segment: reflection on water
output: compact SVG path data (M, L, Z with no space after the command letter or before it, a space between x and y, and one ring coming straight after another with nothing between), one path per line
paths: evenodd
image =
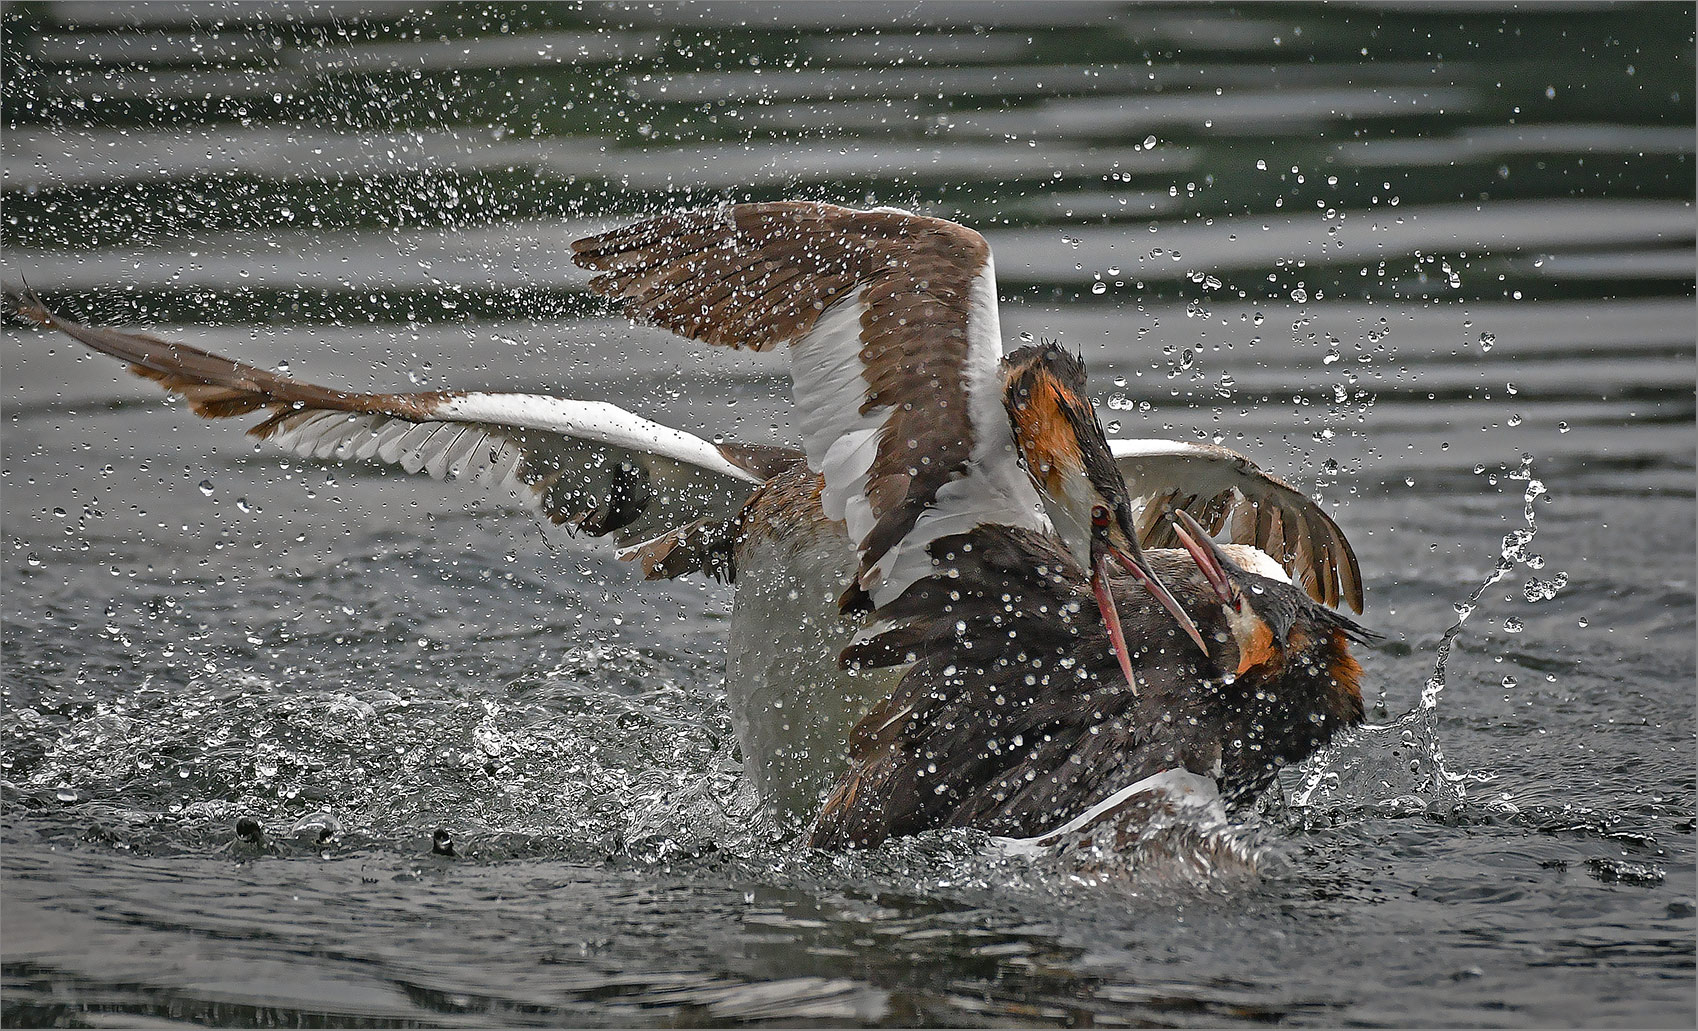
M7 1025L171 1019L249 1025L1043 1023L1690 1024L1693 952L1693 13L1690 5L1524 10L1359 4L1251 9L951 4L694 6L13 4L6 7L2 268L86 319L166 325L165 335L354 389L489 385L604 399L703 434L782 443L792 438L784 371L757 356L707 352L610 318L563 255L573 237L668 206L793 196L905 205L973 223L996 247L1006 336L1053 336L1084 352L1111 433L1221 441L1321 495L1358 546L1381 646L1365 655L1375 725L1301 771L1235 840L1260 875L1173 879L999 853L982 835L933 834L853 857L796 854L757 818L720 698L729 593L716 583L640 584L600 546L545 533L480 497L377 469L285 460L159 401L149 386L36 333L9 329L5 344L4 947Z

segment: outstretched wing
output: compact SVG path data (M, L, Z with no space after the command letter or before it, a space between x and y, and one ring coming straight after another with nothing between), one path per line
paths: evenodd
M32 294L9 298L20 315L74 337L91 348L129 363L133 372L188 400L197 414L212 419L264 412L267 416L247 432L305 457L336 460L373 459L442 479L468 479L492 484L514 501L560 525L595 535L614 533L621 542L642 540L696 517L726 517L735 511L752 488L795 459L794 452L761 446L719 445L641 418L610 404L526 394L441 391L397 394L353 393L322 387L153 336L84 326L54 315Z
M1249 458L1224 447L1159 440L1111 440L1109 445L1131 496L1144 504L1139 522L1140 544L1145 548L1178 547L1171 521L1164 516L1168 508L1186 510L1212 534L1228 529L1228 543L1252 545L1269 554L1317 600L1336 608L1342 600L1360 614L1364 602L1358 560L1340 528L1322 509L1295 487L1257 467Z
M622 301L629 316L711 344L762 350L787 343L806 459L826 482L821 501L828 517L843 520L860 557L857 585L877 609L935 570L929 544L988 523L1049 530L1037 491L1019 464L1002 398L996 285L989 247L980 235L958 224L891 209L863 211L808 201L733 205L658 218L575 242L574 261L599 273L591 289Z

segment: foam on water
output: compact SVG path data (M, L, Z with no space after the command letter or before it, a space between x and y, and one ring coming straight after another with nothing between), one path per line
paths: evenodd
M7 797L16 811L47 811L108 826L116 841L141 828L134 844L168 851L228 840L237 820L257 819L269 841L299 841L311 823L310 846L350 843L409 848L439 826L448 829L463 854L485 857L530 853L594 860L614 853L656 858L729 843L750 832L723 704L713 694L678 685L648 657L634 650L595 644L567 649L556 667L501 684L467 683L458 698L424 692L283 690L267 676L218 672L197 675L175 690L144 685L79 711L49 714L14 706L5 716L8 739L33 746L8 756ZM610 682L629 679L645 685L638 694L609 691Z

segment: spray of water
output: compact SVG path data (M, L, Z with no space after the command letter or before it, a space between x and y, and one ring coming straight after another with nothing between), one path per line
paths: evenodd
M1437 709L1446 684L1447 666L1453 645L1489 588L1505 579L1521 563L1537 568L1543 563L1527 551L1537 532L1535 503L1548 489L1532 472L1532 456L1523 456L1519 468L1508 475L1511 480L1524 481L1523 514L1525 525L1503 535L1496 565L1463 602L1455 604L1456 621L1444 632L1437 647L1433 670L1425 683L1416 706L1388 724L1366 724L1312 761L1288 803L1306 823L1336 811L1371 807L1384 815L1455 814L1468 802L1467 784L1492 781L1492 775L1454 770L1447 763L1437 732ZM1492 813L1513 814L1516 806L1505 797L1485 805Z

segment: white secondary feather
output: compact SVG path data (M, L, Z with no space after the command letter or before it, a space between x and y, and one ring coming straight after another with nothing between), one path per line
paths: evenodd
M760 478L727 461L715 446L700 437L658 424L608 403L525 394L471 392L448 400L434 415L443 420L492 423L504 426L548 431L577 439L622 447L641 453L661 456L750 483L761 483Z
M864 491L888 409L883 406L861 413L867 390L861 362L861 318L866 308L859 288L822 314L810 331L791 343L789 350L793 391L807 462L826 482L820 499L827 518L844 521L857 552L874 526L875 517Z
M1208 456L1212 453L1202 446L1189 443L1162 439L1111 439L1109 443L1111 451L1115 458L1147 456L1184 456L1189 455Z
M436 479L464 479L496 485L530 509L542 510L542 498L516 478L522 454L509 442L481 428L461 423L414 423L378 414L353 414L341 412L307 411L289 419L268 441L304 457L339 460L376 458L412 472L424 471Z
M1175 489L1200 497L1212 496L1228 490L1235 490L1251 501L1276 500L1283 504L1312 504L1300 492L1269 477L1247 457L1225 448L1167 440L1141 439L1109 440L1110 449L1134 500L1146 499Z
M289 415L268 440L302 456L328 460L375 459L441 480L456 479L489 485L499 497L542 515L576 521L608 500L623 465L635 466L646 501L640 520L617 527L622 541L700 517L729 515L761 478L729 462L714 445L698 437L647 420L610 404L527 394L473 393L447 399L425 419L404 419L381 414L306 409Z

